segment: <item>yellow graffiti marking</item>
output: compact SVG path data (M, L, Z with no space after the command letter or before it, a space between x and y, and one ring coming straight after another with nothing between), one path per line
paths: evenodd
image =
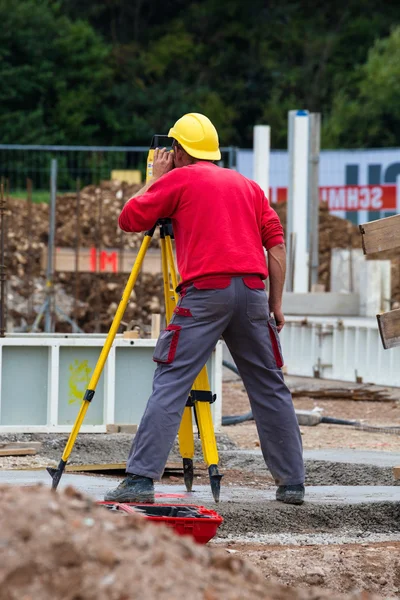
M72 404L83 399L83 396L87 387L92 369L88 365L88 359L80 362L76 358L73 363L69 365L70 376L68 381L69 395L68 403Z

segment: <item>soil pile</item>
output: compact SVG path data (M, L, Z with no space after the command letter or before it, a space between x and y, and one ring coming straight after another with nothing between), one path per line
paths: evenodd
M319 213L319 283L325 285L326 292L330 290L330 273L332 249L337 248L347 248L362 249L361 235L358 226L353 225L350 221L336 217L329 212L327 203L321 203ZM396 303L391 308L397 308L400 303L400 262L399 251L394 250L371 255L366 258L370 260L391 260L391 271L392 303ZM287 206L286 202L272 205L280 217L283 226L286 227L287 211Z
M330 276L331 254L333 248L361 248L361 236L358 227L354 225L349 221L342 219L330 214L327 204L321 204L319 214L319 283L324 285L327 292L330 288ZM287 202L278 203L273 205L281 220L283 227L286 228L287 212Z
M110 513L70 488L56 494L44 488L0 487L0 498L2 509L0 516L1 535L0 542L0 600L34 599L47 600L127 600L134 599L159 600L186 597L196 600L237 600L245 598L269 600L314 600L326 598L373 599L371 595L364 593L345 596L315 588L295 589L268 582L250 563L226 552L196 545L190 538L180 538L165 528L149 524L140 516L124 516Z
M43 254L48 242L49 216L47 204L35 204L30 207L24 200L10 199L7 221L7 265L9 301L8 313L17 328L25 323L32 324L36 314L45 298L45 271L43 263ZM113 181L104 181L98 186L90 185L81 190L79 208L77 208L77 196L73 193L58 196L56 220L56 246L74 248L79 235L79 247L138 249L142 239L142 234L125 234L118 229L118 216L124 204L141 186L123 184ZM110 325L127 280L127 274L101 274L81 273L77 278L74 273L60 272L55 275L55 282L59 284L57 302L64 312L73 318L85 332L107 332ZM358 228L347 221L331 215L326 205L320 206L319 261L319 281L329 292L331 253L333 248L361 248L361 238ZM162 276L141 273L127 310L124 321L140 327L144 338L150 329L151 313L162 311ZM397 252L390 255L382 254L373 258L392 258L392 300L400 302L400 260ZM274 204L284 226L286 222L286 203ZM70 332L71 326L59 318L55 331ZM158 230L151 245L158 248Z

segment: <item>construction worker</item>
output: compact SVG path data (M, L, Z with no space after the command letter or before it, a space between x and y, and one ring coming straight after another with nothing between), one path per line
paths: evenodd
M173 138L173 154L165 149L154 150L153 177L124 207L119 218L119 225L125 232L138 232L150 229L159 218L170 218L173 223L178 269L182 280L178 289L180 298L171 322L159 337L152 359L158 363L153 380L153 390L132 445L126 468L127 476L116 489L107 493L104 500L126 502L154 502L154 480L160 479L178 431L185 405L195 378L207 361L219 338L223 337L237 366L249 397L259 436L264 459L277 485L276 499L291 504L302 504L304 497L304 472L301 437L290 393L284 381L281 369L283 362L278 334L285 322L282 310L282 295L285 276L286 256L282 225L258 184L231 170L222 168L213 163L221 158L217 130L205 115L193 113L181 117L170 130L168 136ZM263 281L269 275L269 303ZM263 247L268 253L268 269Z

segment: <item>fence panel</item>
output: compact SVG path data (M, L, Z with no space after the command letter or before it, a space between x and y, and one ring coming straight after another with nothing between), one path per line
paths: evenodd
M123 146L117 147L95 146L89 147L76 146L0 145L0 175L9 181L10 194L15 197L26 197L26 182L28 178L32 180L34 200L47 202L49 194L50 166L52 158L58 160L58 192L74 191L76 187L76 180L80 179L82 186L93 184L97 184L102 180L111 179L111 171L116 170L140 170L143 180L145 176L148 147L142 146ZM236 161L237 149L232 147L221 148L222 156L221 165L231 168L236 168Z

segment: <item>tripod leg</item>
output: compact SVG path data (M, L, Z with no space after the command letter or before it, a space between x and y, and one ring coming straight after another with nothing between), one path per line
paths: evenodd
M193 468L194 446L193 432L192 413L192 408L186 405L183 415L178 434L180 453L183 460L184 478L185 485L188 492L192 491L194 473Z
M211 489L215 502L219 502L220 490L220 483L222 476L218 471L218 466L219 458L212 418L210 401L212 400L207 370L205 365L195 380L193 387L193 395L195 399L200 398L204 395L204 399L197 399L194 404L202 447L204 459L208 467Z
M106 339L87 389L84 395L83 402L59 463L57 469L49 468L47 469L52 478L52 488L56 489L60 480L74 445L77 436L91 401L95 393L96 387L100 377L121 321L140 270L147 250L150 244L154 230L153 227L145 236L123 294Z

